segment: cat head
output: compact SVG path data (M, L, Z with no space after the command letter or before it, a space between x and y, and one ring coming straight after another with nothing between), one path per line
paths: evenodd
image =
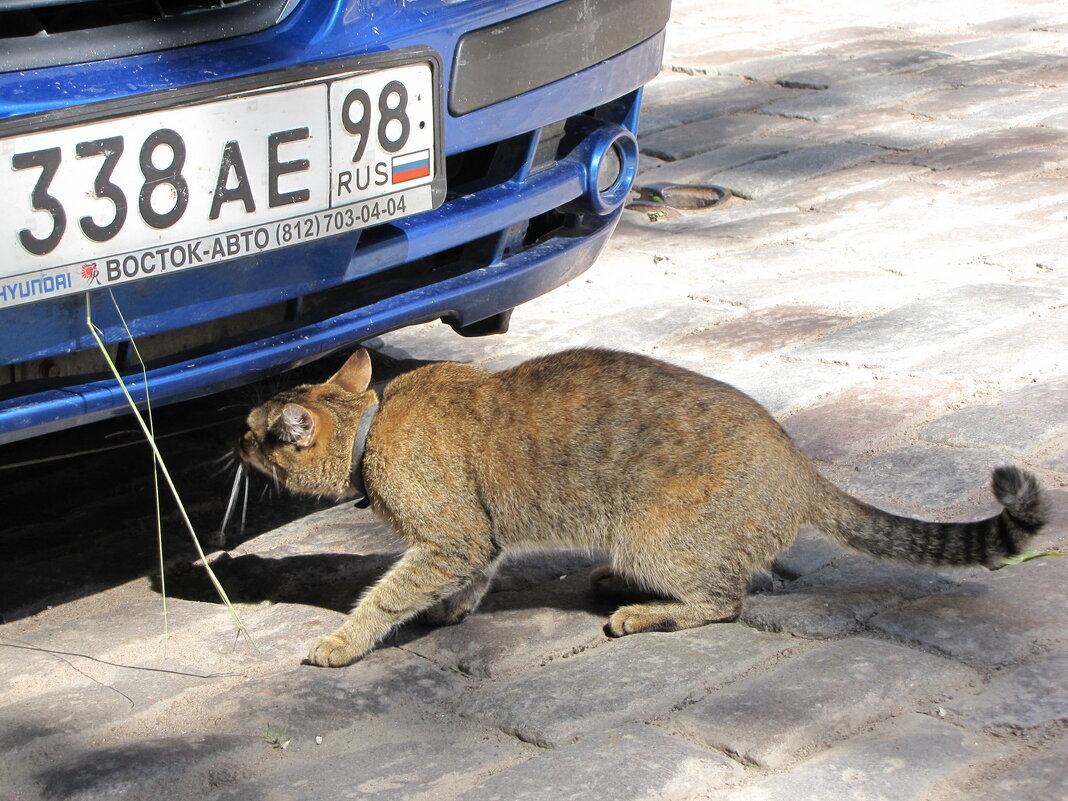
M367 351L361 348L355 352L335 374L322 384L300 386L279 393L250 412L247 419L247 429L239 440L238 454L247 463L273 478L282 485L299 492L341 498L354 493L350 478L352 467L352 449L356 428L364 410L377 400L375 393L367 389L371 376L371 365Z

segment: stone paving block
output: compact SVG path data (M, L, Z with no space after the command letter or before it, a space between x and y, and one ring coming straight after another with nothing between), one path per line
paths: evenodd
M1053 318L1033 318L1018 327L947 350L936 357L918 362L911 368L916 374L961 379L984 379L1006 383L1023 380L1035 380L1068 370L1068 358L1063 349L1050 346L1068 342L1068 320ZM1042 411L1023 409L1024 413L1033 417ZM1059 396L1051 399L1063 409ZM1019 396L1024 397L1028 394L1022 389ZM1009 429L1005 427L1005 434L1009 435Z
M639 121L637 136L642 139L655 134L677 128L683 123L676 118L670 116L666 113L644 116ZM664 161L660 157L645 153L644 158L659 161Z
M714 363L748 361L809 341L853 321L850 317L826 313L816 307L804 306L783 306L765 309L683 334L670 342L671 351L683 358Z
M1021 126L1040 125L1045 118L1068 112L1068 87L1046 90L1039 95L1008 103L992 105L976 116L981 119L1000 120L1004 125L1017 127Z
M1005 9L1001 9L999 15L991 19L972 22L969 26L969 30L988 34L1019 33L1033 28L1043 23L1044 16L1030 11L1015 13L1005 14Z
M734 193L746 198L764 198L773 196L784 188L802 181L857 165L878 158L884 151L873 146L846 144L829 144L813 146L790 152L780 156L733 168L711 176L713 182L726 186Z
M820 66L778 75L778 82L784 86L800 88L825 89L850 80L874 75L904 72L915 72L937 63L955 60L955 56L929 49L907 48L881 51Z
M711 102L730 90L746 86L745 82L739 78L726 76L684 76L677 73L663 72L643 89L642 105L642 116L651 115L665 115L688 122L693 120L682 120L676 110L691 103Z
M546 747L559 747L586 734L628 722L658 717L688 696L736 676L789 646L783 637L752 631L736 624L715 624L698 629L668 634L647 633L625 637L528 673L479 688L458 705L459 714L497 727L524 740Z
M1049 468L1058 472L1068 473L1068 449L1062 449L1055 453L1039 459L1039 464Z
M741 142L727 145L687 158L672 162L659 161L658 166L647 170L644 165L635 184L639 186L655 183L675 183L702 184L711 182L711 178L725 170L754 162L776 157L793 150L799 150L806 145L801 139L771 136L752 142Z
M0 747L11 764L34 764L34 754L53 752L58 748L69 751L87 733L105 728L129 716L131 709L150 707L156 698L149 694L154 689L164 698L191 686L204 686L205 682L158 674L154 677L138 677L136 691L127 683L116 686L86 680L70 688L40 693L0 706Z
M392 528L378 518L369 510L356 509L351 502L343 502L327 509L313 513L279 526L252 539L231 548L226 552L233 558L249 554L267 557L278 555L338 553L351 554L400 554L405 547Z
M846 553L830 564L786 584L786 594L799 591L826 592L840 597L856 596L863 604L865 597L877 610L907 600L932 596L956 586L958 580L952 571L938 572L936 568L921 567L881 560L847 548Z
M833 43L824 42L817 50L822 54L833 54L846 59L857 58L871 54L915 48L919 48L943 38L946 42L950 41L950 37L930 37L918 35L918 31L911 31L907 34L900 30L893 31L877 29L861 38L849 37ZM942 43L939 43L935 46L941 47Z
M754 629L779 634L786 634L804 639L823 640L838 639L858 634L863 631L863 621L857 616L855 598L816 591L808 593L799 592L766 594L762 593L750 594L737 621ZM876 611L869 603L868 615Z
M773 567L775 574L791 580L803 577L815 572L841 557L851 552L831 539L813 529L807 527L802 529L794 543L776 557Z
M945 186L965 186L979 182L989 182L991 173L985 169L947 170L916 179L917 183L937 183L944 200L924 204L922 191L916 194L920 202L910 209L906 205L887 208L886 225L917 225L911 236L905 231L897 240L884 236L871 239L867 248L875 252L876 263L896 272L910 280L921 280L925 277L938 279L942 287L966 282L974 284L1008 284L1004 270L986 262L985 253L1004 247L1009 243L1025 242L1033 237L1030 226L1004 215L999 219L989 210L976 209L945 200ZM922 221L923 212L927 212L928 224ZM952 180L942 181L944 176L951 176Z
M744 62L766 57L781 55L781 51L757 46L746 48L710 48L710 41L698 35L690 46L674 54L666 54L664 68L679 73L696 77L707 75L717 75L718 69L726 65ZM741 80L740 76L721 76ZM678 16L673 14L673 20L678 23Z
M1005 249L986 256L987 262L1038 275L1042 271L1068 272L1068 235L1044 239L1040 239L1027 244ZM1061 204L1052 205L1043 203L1027 215L1048 218L1043 221L1055 223L1066 218Z
M905 108L913 113L941 120L952 119L966 120L977 112L1008 99L1017 100L1041 91L1035 87L1013 82L991 84L962 86L934 93L906 104Z
M551 581L542 587L522 592L499 592L490 594L476 612L457 625L418 631L414 639L405 638L404 648L427 658L436 664L453 668L473 676L494 677L572 654L594 644L601 644L605 639L602 629L608 615L617 605L595 599L588 588L588 570L561 581Z
M944 416L927 425L920 434L927 441L958 447L992 447L1015 452L1030 450L1058 434L1068 431L1068 376L1061 376L1006 393L996 404L970 407ZM1068 338L1053 341L1068 342Z
M689 158L702 153L749 138L760 138L774 132L776 124L773 118L759 114L739 114L703 120L645 136L641 140L642 151L668 162Z
M1040 210L1046 207L1062 203L1064 199L1063 182L1059 176L1020 176L1004 182L995 187L983 187L968 191L964 198L965 202L981 206L1001 203L1008 197L1021 204L1028 210ZM1001 252L996 250L990 258L994 258Z
M459 801L579 801L593 797L631 801L682 801L719 788L726 782L737 779L742 770L736 763L720 754L702 749L649 725L633 724L622 729L586 737L575 744L547 752L517 766L493 775L460 797Z
M959 587L933 597L918 600L874 617L870 624L894 638L934 649L970 664L991 668L1018 663L1043 650L1066 651L1068 636L1063 617L1068 581L1068 560L1049 558L1022 563L965 582Z
M289 769L277 769L265 776L225 790L212 797L214 801L311 801L315 799L365 799L369 801L432 801L436 799L454 799L480 777L499 771L515 759L512 749L489 749L484 743L456 742L437 735L384 744L370 743L357 750L324 756L316 761L314 771L303 765Z
M810 145L842 144L849 143L853 138L866 131L899 123L916 123L915 115L905 111L898 105L866 108L854 113L815 121L798 117L785 117L777 129L778 135L802 138ZM895 151L886 151L882 158L888 161L895 155Z
M974 671L944 659L872 639L853 638L821 646L784 662L768 673L737 683L681 711L672 720L699 741L763 768L780 769L803 755L812 754L878 720L910 708L929 696L938 696L978 678Z
M916 290L908 281L882 270L863 269L855 264L844 265L836 270L833 264L827 264L825 269L814 268L810 271L792 274L785 270L771 280L755 276L751 279L738 280L703 288L701 292L709 297L756 309L791 303L818 305L839 313L849 313L867 316L888 306L899 305L915 298ZM799 246L760 248L751 253L758 259L764 257L773 262L776 253L801 250L806 255L797 260L798 264L811 257L803 247ZM733 255L724 266L727 270L736 263Z
M1068 112L1060 114L1054 114L1042 119L1041 123L1044 127L1058 129L1063 131L1068 129Z
M903 200L910 202L924 202L914 192L919 191L924 193L924 200L932 199L934 189L926 184L914 182L913 178L927 173L927 169L917 166L874 162L860 164L842 171L817 177L783 191L776 197L779 202L792 203L818 211L838 213L848 210L880 210ZM856 198L863 198L863 203L856 202Z
M916 153L905 158L907 162L926 166L935 170L944 170L974 165L981 162L988 162L995 157L1024 150L1037 150L1060 145L1065 139L1064 132L1034 127L1010 128L1008 122L1001 120L999 129L981 134L928 151ZM990 120L998 124L998 115L990 115ZM986 118L973 118L973 122L984 122Z
M808 638L825 639L858 633L871 617L913 599L927 597L952 588L955 580L933 570L892 564L849 552L828 565L792 581L785 581L779 592L750 595L739 621L758 629Z
M781 280L795 285L806 277L805 265L820 257L821 248L805 242L787 244L763 242L759 240L752 247L728 252L715 259L697 259L698 253L685 253L676 257L678 274L692 283L692 296L709 303L725 302L738 308L766 308L779 305L791 305L788 300L781 303L763 302L756 288L758 284L767 288ZM704 232L706 241L709 233L727 236L733 234L739 239L751 233L751 239L759 238L760 230L748 217L734 216L726 225L712 229L691 229L696 245L701 244L696 234ZM765 232L775 224L784 228L803 227L801 220L817 216L794 209L775 215L772 225L764 227ZM842 280L848 276L858 280L865 275L859 271L843 271ZM671 253L669 240L663 243L663 254ZM737 211L748 211L750 204L737 206ZM745 287L748 291L735 292L738 286ZM806 305L816 306L824 304L814 302ZM681 222L672 225L677 229L681 227ZM736 280L725 280L728 276Z
M902 31L882 24L876 19L876 24L856 24L840 26L818 26L806 31L794 31L789 42L790 47L803 51L814 50L822 53L841 54L846 56L858 52L864 52L868 42L874 42L877 49L884 49L891 46L885 43L893 43L897 46L908 46L910 41L901 41ZM776 13L775 22L780 24L782 17Z
M681 253L690 253L698 258L700 266L706 267L710 258L728 254L732 257L745 257L750 250L771 245L782 247L787 243L815 236L832 222L826 217L793 207L780 207L766 214L753 214L750 210L752 204L732 201L729 207L713 214L697 214L686 216L674 222L658 226L662 234L661 252L672 252L671 245L678 241ZM707 273L701 277L706 281L711 277ZM753 275L761 273L759 268L753 271Z
M457 673L439 668L423 658L396 648L381 647L354 665L345 669L318 669L300 665L241 686L217 697L211 709L215 718L233 721L254 721L256 726L271 722L286 726L291 733L306 735L322 734L349 726L356 720L380 718L411 706L422 708L455 699L468 685Z
M1036 175L1047 174L1068 166L1068 152L1063 145L1055 144L1048 147L1034 150L1024 150L980 159L963 167L933 173L926 179L948 187L959 187L964 188L975 185L996 185L1005 174L1024 176L1029 174Z
M494 576L486 600L491 601L495 594L501 592L516 592L542 586L550 582L570 580L573 574L580 573L584 575L591 569L607 561L606 556L595 553L584 553L568 551L557 551L532 554L519 554L507 557Z
M833 88L811 95L772 102L763 108L766 113L819 121L855 111L860 108L901 103L917 96L948 88L949 84L943 81L914 74L875 75L838 83Z
M649 117L655 122L661 116L675 120L685 124L756 110L771 102L797 94L785 88L755 84L742 84L706 94L673 101L658 108L648 109L643 96L642 119ZM739 78L720 78L717 80L741 83Z
M958 797L967 801L1006 801L1010 799L1025 799L1029 801L1064 801L1068 796L1068 772L1064 769L1068 761L1068 739L1062 738L1035 756L998 773L993 777L979 786L970 788Z
M881 502L905 510L913 510L916 516L931 518L935 511L958 506L988 486L992 469L1006 461L1006 455L996 450L980 449L960 449L919 445L910 445L899 449L887 451L857 464L855 470L846 476L841 485L844 489L877 505Z
M154 798L181 801L204 798L220 781L224 782L236 771L229 761L255 743L253 736L241 737L213 735L176 736L147 738L123 745L81 750L69 747L33 775L42 799L61 799L65 801L110 801L117 798L146 799Z
M748 80L769 83L774 83L784 75L827 66L834 64L837 60L834 56L826 54L790 53L769 56L721 65L718 69L721 74L738 75Z
M1025 84L1034 83L1028 79L1028 73L1046 66L1058 65L1068 60L1067 58L1046 53L1026 51L1015 51L936 66L924 71L924 75L945 81L953 86L967 86L995 82L1013 81Z
M934 379L909 377L884 379L853 387L847 392L830 397L816 405L795 413L782 421L785 429L806 454L819 461L835 462L862 453L891 432L943 410L949 400L959 395L965 387L961 383Z
M964 733L947 724L920 715L908 714L872 732L822 754L795 769L719 795L717 801L875 801L924 801L951 776L979 756L979 751Z
M829 394L836 393L867 379L868 375L856 370L836 366L820 365L818 370L809 363L775 363L773 368L755 367L749 364L720 364L715 371L715 377L732 384L759 402L776 418L781 418Z
M906 305L872 319L849 326L791 352L793 358L831 363L881 366L910 364L947 349L966 335L986 327L991 319L1004 325L1030 312L1049 307L1060 299L1060 293L1043 288L1006 284L980 284L958 287Z
M642 348L644 343L655 342L678 332L722 318L729 310L720 309L719 305L678 299L634 308L628 308L611 315L598 315L597 320L585 321L570 330L568 340L559 342L561 347L600 346L634 350Z
M1038 43L1039 37L1034 33L1022 33L1018 32L997 36L969 37L962 41L946 44L939 48L943 51L967 60L986 58L1011 51L1022 50L1033 47Z
M1037 223L1040 228L1051 225L1055 226L1068 219L1068 196L1063 195L1059 198L1052 198L1043 203L1039 203L1030 208L1025 207L1016 212L1016 219L1030 223ZM1034 249L1039 251L1038 256L1029 265L1048 271L1061 272L1061 268L1067 263L1062 254L1065 246L1068 242L1068 236L1055 236L1047 238L1033 240L1027 243L1033 248L1031 256L1035 256Z
M1068 653L1058 653L1041 657L1035 662L1008 672L997 673L986 690L978 696L968 697L951 705L953 709L980 727L1026 729L1068 722L1068 696L1064 692L1068 669Z
M965 120L954 120L911 121L901 122L870 130L851 138L851 142L873 145L891 150L908 151L940 145L946 142L963 139L1000 128L1000 124L995 122L969 119Z

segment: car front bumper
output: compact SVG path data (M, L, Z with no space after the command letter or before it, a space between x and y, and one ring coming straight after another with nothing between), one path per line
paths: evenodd
M442 56L447 98L443 131L450 194L438 209L386 224L275 252L116 287L113 291L125 324L104 292L91 294L92 313L135 401L145 401L145 382L127 341L127 324L150 368L147 374L153 404L183 400L253 381L399 327L440 318L460 328L494 316L577 276L593 263L614 227L634 173L637 152L633 142L642 85L659 69L668 2L644 3L651 16L629 33L621 8L633 18L636 6L628 1L599 19L607 44L575 55L575 29L609 0L570 0L543 8L538 2L323 3L306 0L277 30L170 51L0 76L0 89L17 86L25 102L0 106L0 115L15 121L22 115L122 95L135 73L144 92L236 75L384 49L429 45ZM86 300L78 294L0 311L0 362L10 365L0 383L0 444L124 413L127 406L120 386L106 375L86 323ZM523 40L537 36L545 58L559 62L555 67L520 70L498 85L486 79L487 70L508 57L488 43L501 39L512 53ZM617 180L606 188L600 174L609 154L622 161ZM356 9L376 8L377 19L356 20ZM485 32L511 32L502 39Z

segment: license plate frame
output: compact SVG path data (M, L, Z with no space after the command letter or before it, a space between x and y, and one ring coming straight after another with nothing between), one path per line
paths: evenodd
M224 262L350 232L438 207L445 198L442 67L439 55L429 47L418 47L233 78L36 114L0 122L0 176L15 189L0 196L0 226L13 257L0 264L0 309ZM283 130L270 130L294 114L304 117ZM242 155L241 145L247 140L252 154ZM203 131L194 123L215 120ZM203 155L214 148L217 162Z

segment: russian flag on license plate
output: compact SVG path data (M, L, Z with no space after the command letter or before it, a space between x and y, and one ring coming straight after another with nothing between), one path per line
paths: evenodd
M430 175L430 150L422 150L411 153L392 157L392 183L397 184L428 176Z

